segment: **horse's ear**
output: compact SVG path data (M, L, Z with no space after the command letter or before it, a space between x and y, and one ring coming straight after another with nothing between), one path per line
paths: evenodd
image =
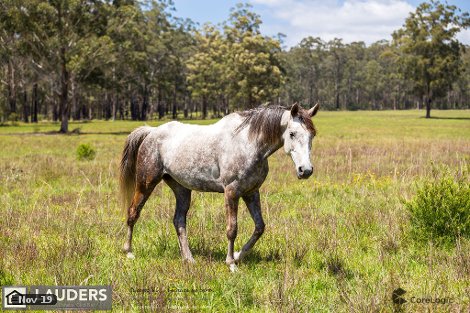
M320 107L319 103L316 103L312 108L308 110L308 113L310 116L311 117L315 116L318 111Z
M299 109L299 105L296 103L294 103L291 108L291 113L292 117L294 117L298 115Z

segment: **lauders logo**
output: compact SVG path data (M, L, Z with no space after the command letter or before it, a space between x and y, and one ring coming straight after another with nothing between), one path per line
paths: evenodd
M27 288L22 286L11 286L9 287L3 287L3 294L2 292L3 297L2 301L4 310L5 309L24 309L26 308L26 304L22 302L22 296L26 295Z
M35 310L73 310L77 309L82 310L112 310L112 291L111 286L2 286L2 308L8 310L26 309Z

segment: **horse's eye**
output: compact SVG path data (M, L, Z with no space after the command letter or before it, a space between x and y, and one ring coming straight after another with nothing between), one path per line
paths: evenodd
M294 132L290 132L290 138L293 139L295 137L295 133Z

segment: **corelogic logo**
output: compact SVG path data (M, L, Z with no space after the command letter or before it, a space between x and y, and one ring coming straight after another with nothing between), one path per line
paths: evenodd
M423 304L450 304L454 303L454 299L450 297L442 297L422 296L418 297L416 296L408 297L408 301L403 297L406 293L405 289L400 288L396 288L392 293L392 300L394 304L402 305L403 304L408 302L412 303Z
M394 290L392 294L392 299L393 303L401 305L407 302L403 297L406 292L405 290L401 288L398 288Z

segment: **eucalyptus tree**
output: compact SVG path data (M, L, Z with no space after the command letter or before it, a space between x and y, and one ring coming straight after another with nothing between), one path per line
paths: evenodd
M115 92L112 100L112 117L115 118L118 109L122 118L126 117L126 106L130 112L130 117L134 120L141 119L142 115L139 103L139 99L148 85L148 74L147 70L148 54L148 29L146 23L146 18L139 5L133 1L116 1L113 5L113 14L109 17L107 33L113 42L114 48L111 55L113 60L107 73L112 83L112 90Z
M200 31L195 32L195 37L196 43L195 50L186 63L188 70L188 74L187 78L189 90L194 98L202 100L202 117L207 118L208 101L218 101L225 91L225 80L228 78L225 76L227 64L226 58L228 51L227 43L224 39L220 31L213 25L209 24L205 24Z
M78 65L83 64L83 55L92 56L100 46L88 37L93 36L100 36L99 31L97 14L102 4L97 1L59 0L33 0L31 1L17 1L16 7L19 11L18 15L22 16L23 22L17 24L17 36L26 42L29 49L28 57L30 68L37 70L40 74L49 76L51 81L52 96L58 94L59 110L59 117L61 121L60 132L64 133L68 131L68 125L70 105L69 96L71 80L78 71L84 69ZM36 90L33 94L37 93L36 85Z
M21 78L21 71L25 69L24 59L25 45L23 33L24 34L28 27L24 25L28 22L24 13L28 11L27 2L19 0L5 0L0 3L0 64L2 67L1 83L7 94L6 99L7 104L5 109L7 118L11 114L11 118L16 119L17 115L17 96Z
M278 96L285 76L282 73L280 57L281 49L279 40L262 35L260 31L261 20L259 15L253 12L250 5L239 4L231 10L231 14L228 22L224 28L226 38L229 47L227 75L229 83L229 93L235 103L251 108L266 101L274 101Z
M346 59L345 46L341 39L335 38L327 42L326 47L328 54L328 68L331 76L334 89L334 101L335 107L338 111L341 107L340 99L343 85L342 84L343 79L344 75L344 70Z
M362 42L353 42L345 46L345 59L343 81L343 88L345 95L345 109L358 109L365 96L364 88L365 70L365 66L367 62L367 49L365 43L361 41Z
M171 26L165 36L164 44L166 48L167 54L165 70L160 77L160 81L166 81L168 98L167 102L171 103L173 120L177 118L177 113L181 107L181 103L184 103L184 116L188 118L189 109L190 95L187 78L188 72L186 65L187 61L193 53L193 49L196 44L193 36L194 24L190 19L183 19L171 17L170 22Z
M469 13L462 13L456 6L434 0L430 1L420 4L415 11L410 14L402 28L393 33L394 43L400 51L400 61L403 65L404 75L413 82L413 88L417 96L425 101L426 109L426 118L430 118L431 106L434 99L445 95L460 75L461 53L461 44L456 37L459 32L470 25Z

